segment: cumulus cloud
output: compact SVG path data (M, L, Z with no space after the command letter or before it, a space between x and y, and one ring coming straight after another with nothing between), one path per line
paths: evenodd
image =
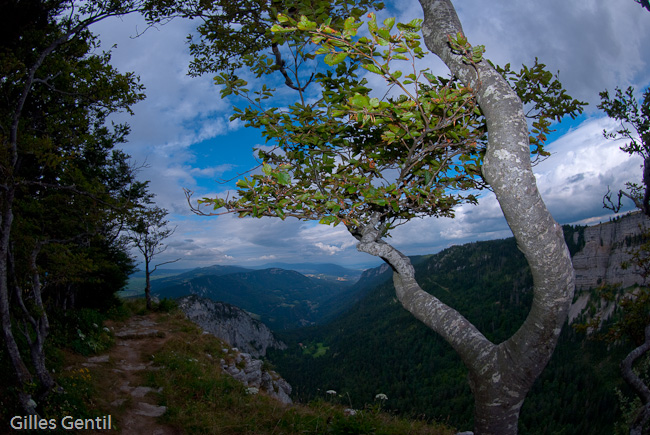
M132 39L145 28L142 19L134 15L98 24L92 30L99 33L105 48L113 47L113 64L121 71L135 71L142 79L148 98L134 107L135 116L118 115L113 120L131 124L132 132L125 149L139 164L147 163L140 176L149 180L158 204L171 212L170 219L177 229L160 261L182 258L177 267L223 263L249 265L272 261L300 262L324 260L357 265L376 263L376 258L355 251L356 241L342 226L332 227L290 219L239 219L232 215L206 218L192 215L183 193L183 187L195 190L198 196L212 196L215 191L229 192L233 185L219 185L214 180L229 179L254 166L253 146L268 148L258 132L243 128L242 121L229 122L233 100L222 100L210 77L191 78L186 75L190 59L184 36L194 31L195 23L179 19ZM620 152L618 144L603 138L601 130L615 126L596 109L599 91L632 85L639 91L650 84L650 14L642 12L637 4L631 1L586 0L579 2L551 0L543 4L530 0L517 2L494 0L488 6L482 0L464 0L455 3L465 31L471 43L486 45L486 57L499 64L511 63L515 70L523 63L530 65L537 56L552 71L560 71L560 78L570 95L589 102L588 118L548 145L551 157L534 168L542 197L559 223L591 222L608 219L610 212L602 208L602 198L609 186L613 191L622 188L626 181L639 181L640 161ZM463 205L456 210L456 219L417 219L395 229L391 242L407 254L423 254L435 252L452 244L509 236L510 232L494 196L488 191L482 193L479 206ZM392 4L379 18L396 15L401 22L423 16L419 2L409 0ZM420 66L431 68L432 73L446 75L447 71L440 61L428 59ZM378 76L368 75L372 86L380 91L385 85Z

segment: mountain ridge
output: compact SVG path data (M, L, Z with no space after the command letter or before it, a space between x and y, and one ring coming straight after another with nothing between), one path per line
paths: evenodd
M392 398L388 405L409 415L419 415L446 420L462 429L471 429L473 399L467 383L467 372L451 347L402 308L396 298L388 266L365 270L362 278L370 285L383 280L333 322L313 327L291 336L288 352L271 352L269 358L294 387L295 397L302 401L310 401L319 390L332 389L346 395L355 407L374 391L380 391ZM412 258L421 287L459 311L474 324L494 343L500 343L516 331L530 311L533 284L528 265L513 237L454 246L432 255ZM622 385L617 366L627 351L626 344L614 346L592 341L566 325L553 358L531 392L522 410L519 433L611 434L618 414L614 388ZM640 231L634 215L591 227L564 226L568 247L574 257L587 259L587 266L600 258L603 249L615 256L608 263L611 267L600 267L590 272L592 280L604 282L617 261L626 259L631 249L638 245ZM601 242L594 234L612 234ZM628 278L635 278L635 271L627 269ZM578 291L574 305L581 299Z

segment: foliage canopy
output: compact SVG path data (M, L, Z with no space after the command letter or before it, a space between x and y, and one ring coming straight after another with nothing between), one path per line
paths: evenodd
M417 68L417 61L426 55L420 44L420 19L402 25L391 18L379 25L373 12L369 13L366 36L357 35L363 23L349 16L338 30L330 18L320 25L304 16L296 19L281 13L271 31L284 38L294 58L294 76L299 77L300 62L309 62L322 55L326 68L309 76L320 88L318 94L307 94L306 86L297 88L299 100L285 108L271 107L280 92L263 84L258 90L250 91L245 80L228 71L215 76L215 83L223 86L222 98L234 94L251 104L243 110L236 108L231 120L243 120L247 126L259 128L267 141L273 144L272 150L259 150L262 171L237 182L237 198L205 198L199 201L201 206L211 206L217 215L220 208L246 216L289 216L336 225L343 222L352 232L373 220L381 223L385 235L391 227L417 216L454 216L453 208L460 203L477 203L476 191L487 187L480 172L486 144L486 125L472 90L455 79L443 78ZM585 104L568 97L556 77L538 62L515 73L508 64L499 71L511 80L515 88L530 106L529 117L534 118L530 152L539 156L547 155L543 147L552 120L559 120L565 113L575 117ZM483 48L471 46L462 33L450 38L450 44L471 64L481 61ZM275 71L274 63L260 55L252 69L258 77ZM379 75L386 84L385 95L380 99L370 87L366 73Z

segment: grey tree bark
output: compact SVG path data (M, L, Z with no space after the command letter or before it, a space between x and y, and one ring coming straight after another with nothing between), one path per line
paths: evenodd
M621 363L621 372L624 379L640 398L642 404L638 411L636 416L630 427L630 435L641 435L650 420L650 389L645 383L633 370L633 365L637 359L641 357L650 350L650 324L644 329L645 342L630 352Z
M377 218L360 231L358 249L384 259L394 270L394 282L398 299L407 310L450 343L461 357L469 372L470 384L475 400L475 434L516 435L520 409L529 390L550 359L565 321L574 292L574 272L561 227L552 218L540 196L531 167L528 129L521 101L503 78L485 60L473 65L464 62L462 56L451 51L447 37L462 32L462 26L450 0L420 0L425 16L423 27L424 40L428 48L442 59L456 77L476 91L478 102L486 118L489 140L482 173L493 189L508 223L530 266L534 282L534 298L531 310L523 325L510 339L497 345L489 341L480 331L458 312L421 289L415 279L414 269L407 257L381 239L381 229Z

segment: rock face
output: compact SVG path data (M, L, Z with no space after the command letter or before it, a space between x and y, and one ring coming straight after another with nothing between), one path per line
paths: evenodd
M201 327L206 333L210 333L233 347L232 349L224 349L227 355L220 361L222 370L247 386L250 394L255 394L262 390L270 396L286 404L292 403L290 396L292 389L289 383L274 371L266 369L263 361L254 357L264 356L268 348L286 349L286 345L275 338L269 328L239 308L222 302L217 302L194 295L190 295L177 300L179 307L191 321Z
M255 357L264 356L268 348L286 349L286 344L276 339L270 329L260 321L252 318L249 314L237 307L224 303L214 301L194 295L190 295L177 300L180 308L186 315L188 319L198 325L205 331L219 338L229 344Z
M235 379L241 382L248 387L249 394L255 394L260 390L264 391L270 396L286 404L292 403L290 396L292 389L289 383L272 370L265 370L263 361L253 358L250 354L239 352L237 348L229 350L228 359L221 359L221 368Z
M639 246L642 232L650 227L650 220L641 213L636 212L622 217L614 221L584 228L584 247L573 256L573 264L576 275L576 291L595 288L602 283L613 284L619 284L623 287L628 287L636 284L640 284L641 278L637 269L633 268L623 269L621 265L631 257L629 251ZM578 232L573 237L578 238Z

